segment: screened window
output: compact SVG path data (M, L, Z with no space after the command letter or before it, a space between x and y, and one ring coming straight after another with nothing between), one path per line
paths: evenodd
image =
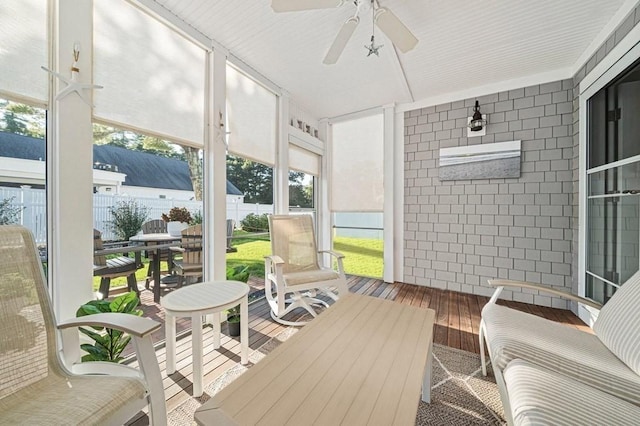
M43 0L0 1L0 224L17 223L26 227L33 233L46 269L47 259L46 144L46 113L49 91L49 75L40 68L49 65L48 30L48 0Z
M333 130L331 161L331 206L334 231L333 238L333 248L345 255L345 271L355 275L374 277L383 277L383 212L384 190L383 186L384 158L384 124L382 114L333 124Z

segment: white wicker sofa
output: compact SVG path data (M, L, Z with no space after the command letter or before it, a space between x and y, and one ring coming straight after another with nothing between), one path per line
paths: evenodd
M483 309L480 331L480 344L483 352L485 341L487 346L509 424L637 424L640 418L640 272L629 279L601 309L593 328L595 334L588 333L529 314L496 304L497 297L505 286L530 288L562 295L594 307L601 307L592 301L534 284L503 280L490 280L490 284L497 287L495 294ZM486 373L483 355L483 371Z

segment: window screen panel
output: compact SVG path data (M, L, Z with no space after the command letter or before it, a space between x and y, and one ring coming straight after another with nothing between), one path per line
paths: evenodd
M95 117L118 126L155 135L176 141L183 141L192 146L204 146L204 121L206 54L205 50L146 13L123 0L94 1L94 82L105 87L94 92Z
M35 101L46 105L48 98L48 75L40 66L48 66L47 9L47 0L18 0L14 1L0 1L0 90L22 101Z
M384 164L384 125L382 113L372 116L333 124L332 129L333 134L331 162L331 211L382 211L384 198L383 178Z
M277 115L277 99L276 95L228 64L226 71L227 113L229 151L235 155L273 166L275 162L275 158Z

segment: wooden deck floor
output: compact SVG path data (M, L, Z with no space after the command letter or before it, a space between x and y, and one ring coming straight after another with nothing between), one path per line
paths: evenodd
M436 322L434 328L434 343L440 344L472 352L479 353L478 334L481 309L489 299L484 297L400 283L386 284L380 280L353 276L349 278L350 292L392 300L409 305L427 307L436 310ZM156 351L163 379L168 412L192 396L191 335L187 332L178 342L176 351L177 371L168 378L166 374L166 357L164 345L160 344ZM221 348L216 351L211 350L212 333L205 331L204 336L205 352L203 365L205 386L239 361L240 346L239 338L231 338L225 335L221 338ZM274 322L270 317L266 301L263 297L250 304L249 312L250 351L255 350L287 327ZM515 302L500 302L516 309L554 320L583 330L591 331L570 311L542 307ZM146 296L146 291L141 293L145 310L153 311L159 320L164 317L159 307L153 305L152 296ZM148 424L147 416L141 414L130 424L139 425ZM190 325L186 322L182 327L188 331ZM224 324L221 331L227 331Z

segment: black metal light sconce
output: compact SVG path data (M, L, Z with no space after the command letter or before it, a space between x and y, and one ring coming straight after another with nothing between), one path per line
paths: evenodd
M487 122L480 111L480 108L478 100L475 100L474 113L469 123L469 127L472 132L477 132L482 130L486 126Z

